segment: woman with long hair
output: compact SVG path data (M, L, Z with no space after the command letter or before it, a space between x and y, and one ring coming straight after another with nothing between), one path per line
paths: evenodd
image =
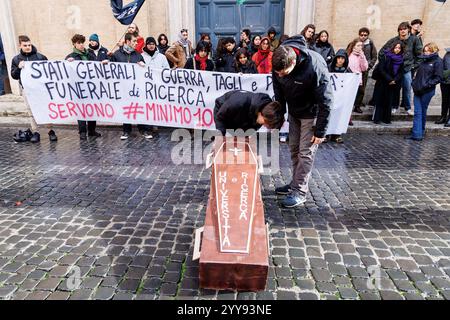
M210 49L208 43L203 41L201 41L197 44L196 49L196 53L194 57L188 59L186 64L184 68L187 69L203 71L214 71L214 65L213 61L209 59L209 51Z
M254 55L252 59L256 65L259 74L268 74L272 73L272 63L273 53L270 48L270 42L269 38L265 37L261 40L261 43L258 52Z
M335 55L335 51L333 47L329 42L329 34L326 30L322 30L318 35L317 39L312 48L312 50L316 51L318 53L323 57L327 64L328 66L332 62Z
M404 63L403 59L404 47L401 41L397 41L393 43L392 47L385 51L385 54L381 58L375 70L374 70L376 81L374 92L375 106L375 111L373 120L376 125L382 122L389 125L391 122L392 106L395 96L400 92L404 70Z
M316 28L314 24L309 24L302 30L301 34L306 40L309 49L310 48L314 45L314 44Z
M246 74L257 74L258 72L255 64L250 58L250 56L247 49L245 48L240 48L237 52L235 56L235 65L236 71L237 73Z
M347 48L347 53L349 57L349 66L350 70L354 73L360 73L361 75L369 69L369 65L363 50L363 43L358 37L350 43ZM358 113L364 113L359 106L355 106L354 111ZM362 78L360 84L358 91L359 93L364 90Z

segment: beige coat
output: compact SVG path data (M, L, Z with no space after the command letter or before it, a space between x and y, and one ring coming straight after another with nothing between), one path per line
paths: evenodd
M174 68L184 68L185 65L187 61L187 59L186 55L182 46L179 42L174 42L166 52L166 56L168 60L174 64ZM193 51L192 46L190 42L189 43L189 49L192 55Z

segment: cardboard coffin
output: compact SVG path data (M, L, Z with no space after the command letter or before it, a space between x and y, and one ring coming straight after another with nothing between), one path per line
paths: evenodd
M234 138L230 138L216 146L212 169L211 189L201 243L200 262L200 287L209 289L247 291L260 291L265 289L268 275L269 256L267 230L265 222L259 174L259 164L256 152L256 142L252 140L239 141Z

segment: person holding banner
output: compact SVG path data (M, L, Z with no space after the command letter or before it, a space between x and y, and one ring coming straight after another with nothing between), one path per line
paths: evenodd
M169 69L170 67L166 57L162 54L158 50L155 38L149 36L146 40L146 44L143 50L144 51L142 55L145 61L145 64L152 69L162 70L163 69Z
M102 62L102 61L110 59L109 50L104 47L100 45L100 40L98 35L96 34L92 34L89 38L89 46L88 51L96 57L96 61Z
M273 84L276 101L279 101L283 109L283 114L286 113L286 105L289 104L289 142L293 167L293 178L290 184L276 189L277 194L287 196L281 203L285 208L293 208L303 205L306 201L306 196L309 190L309 182L312 172L315 156L319 146L325 139L330 114L330 110L333 103L333 89L327 65L321 55L309 49L304 36L295 36L285 41L273 54Z
M332 73L352 73L352 71L348 68L349 62L348 55L346 51L342 49L338 50L329 67L329 71ZM342 137L342 135L328 135L325 140L324 143L330 142L334 142L340 144L344 143L344 141Z
M77 61L96 61L97 57L93 51L90 51L85 48L86 39L83 35L77 34L72 37L73 52L69 54L65 59L70 62ZM87 136L95 138L101 137L100 133L96 132L96 121L90 121L78 120L78 124L79 130L80 140L87 140ZM108 59L104 59L104 60L108 61Z
M280 129L284 123L284 113L280 104L271 100L269 95L262 93L256 93L241 91L231 91L216 100L214 112L214 117L216 125L216 129L220 131L224 137L227 133L227 130L236 130L241 129L245 131L252 129L256 131L263 126L269 129Z
M138 42L137 38L135 34L129 33L125 35L125 42L123 46L119 48L119 50L114 53L111 60L112 62L129 63L134 63L138 64L142 67L145 67L145 61L142 55L135 50ZM153 139L153 136L150 132L151 128L147 125L138 125L138 129L139 131L145 139ZM132 130L132 124L123 124L123 133L120 140L128 140L131 134Z
M214 65L213 61L209 59L209 53L210 47L208 43L203 41L200 41L197 45L196 50L196 54L193 58L189 58L185 66L185 69L204 71L214 71Z
M23 35L19 37L20 54L14 57L12 61L11 68L11 77L14 79L19 81L19 83L23 90L21 78L21 73L25 66L25 61L48 61L47 57L39 53L34 45L32 45L30 38L27 36ZM32 143L36 143L40 142L40 138L39 127L36 122L34 118L32 113L31 108L26 98L26 94L22 94L25 100L25 103L31 116L31 129L32 133L28 135L30 138ZM54 130L53 130L51 124L47 127L50 129L49 133L49 138L51 142L56 142L58 139ZM19 131L19 134L13 139L17 142L24 142L28 140L27 136L21 135Z

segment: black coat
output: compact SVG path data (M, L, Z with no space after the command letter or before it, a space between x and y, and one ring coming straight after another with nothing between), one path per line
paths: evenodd
M100 47L98 53L98 55L96 55L94 50L90 48L87 50L91 53L96 57L95 60L100 62L106 60L110 60L110 56L109 58L108 53L109 52L106 48L102 47Z
M136 51L134 51L130 54L124 51L123 47L120 48L120 49L115 52L111 58L111 62L130 63L135 63L142 62L146 63L142 55Z
M404 68L404 64L401 65L396 75L395 75L393 67L393 63L392 59L391 59L385 55L380 59L379 63L378 68L380 79L377 81L383 81L389 84L390 82L395 81L397 85L401 86L403 76L405 72Z
M189 58L187 61L185 67L184 65L184 69L196 70L201 71L200 64L200 62L196 61L195 60L196 65L194 69L194 62L195 58ZM205 71L214 71L214 62L213 64L212 60L208 59L207 62L207 66Z
M422 61L417 71L414 79L412 83L412 87L415 94L420 96L429 92L435 89L436 85L443 81L443 61L436 53L428 56L423 55L419 57Z
M21 61L44 61L48 60L47 57L37 52L37 48L33 46L31 52L27 54L28 53L24 53L21 49L21 53L13 58L11 68L11 77L16 80L19 80L19 83L22 84L20 78L22 69L18 68Z
M420 62L420 58L418 57L422 54L423 48L422 43L418 37L411 34L406 40L401 40L399 36L393 38L388 41L379 52L379 60L384 56L386 50L391 50L394 43L398 41L402 42L405 48L404 51L404 63L405 73L406 73L417 68Z
M446 51L447 52L444 57L443 60L443 68L444 76L443 83L446 84L450 84L450 48L447 48Z
M237 73L250 74L258 74L258 72L255 64L254 61L250 60L248 60L248 62L244 65L235 66L235 69Z
M333 47L330 43L325 43L325 44L318 42L317 42L311 49L320 54L324 59L328 66L332 62L335 55L335 51Z
M214 116L217 130L221 131L224 136L227 129L234 129L232 130L242 129L245 131L251 129L259 130L262 126L257 123L258 112L260 112L264 106L272 102L272 100L269 95L262 93L254 93L242 91L231 91L216 100L214 112Z
M234 50L232 53L228 52L221 54L217 56L215 61L216 65L216 71L221 72L236 73L234 65L235 65L235 55L236 51Z
M278 77L277 73L273 72L273 84L275 95L275 100L280 103L285 112L287 103L289 106L289 114L295 118L300 119L312 119L317 117L317 121L315 131L315 136L322 139L325 135L328 124L331 107L333 103L333 90L328 69L324 59L317 53L307 48L306 42L304 36L295 36L283 42L283 46L288 46L300 51L300 57L297 58L297 64L294 70L288 75L282 78Z

